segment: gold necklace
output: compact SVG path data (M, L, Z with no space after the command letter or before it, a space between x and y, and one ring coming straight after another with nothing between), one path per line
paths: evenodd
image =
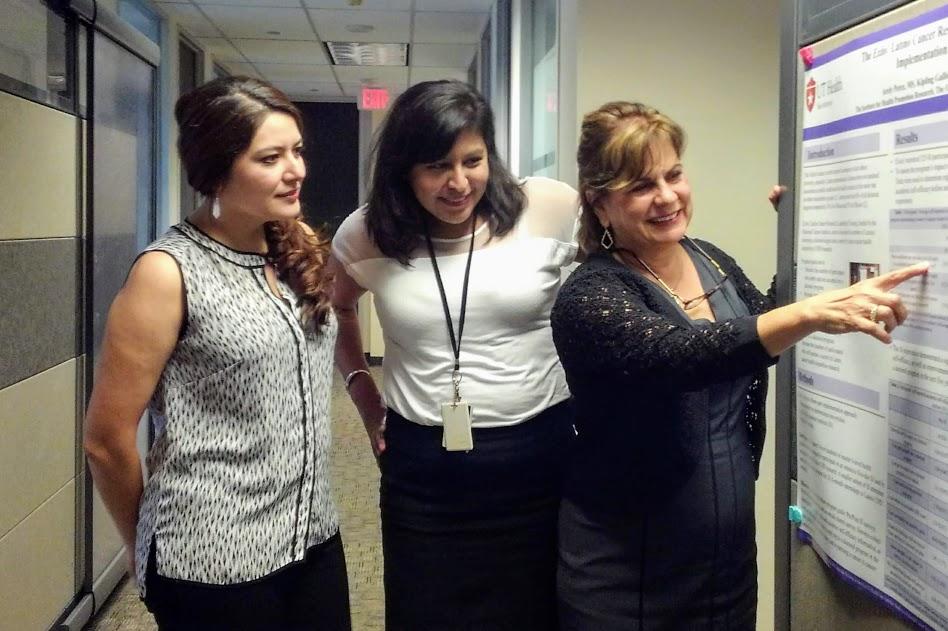
M630 250L628 250L640 265L645 268L648 272L660 285L676 302L680 306L684 309L685 300L666 283L657 273L634 252Z
M621 252L629 252L635 259L660 285L675 301L683 310L689 310L695 308L707 299L721 287L727 279L727 275L715 260L709 255L696 243L688 236L683 237L699 252L710 261L721 275L721 280L710 290L697 297L687 300L684 299L676 292L642 259L632 250L624 248L616 248L621 258Z

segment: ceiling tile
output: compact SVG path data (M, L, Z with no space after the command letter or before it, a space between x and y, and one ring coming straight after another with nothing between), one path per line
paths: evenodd
M331 9L354 10L358 11L367 10L396 11L407 11L411 9L411 0L364 0L360 7L354 7L350 5L348 0L303 0L304 6L316 9Z
M415 0L415 11L436 11L459 12L490 12L495 0Z
M296 96L308 98L333 97L343 96L343 93L339 86L336 82L316 82L294 81L271 81L275 86L287 94L292 97Z
M345 83L341 85L344 95L357 98L357 100L360 96L363 85L359 83L351 84L353 83Z
M355 100L347 97L343 95L339 96L330 96L322 97L317 94L311 96L307 95L288 95L292 102L299 104L312 103L349 103L355 106ZM312 174L308 177L314 177ZM318 173L315 177L319 177Z
M335 66L335 72L341 84L369 84L401 90L407 85L408 68L404 67L356 66Z
M314 40L315 36L303 9L297 9L208 5L202 7L210 19L230 38L282 39L287 40Z
M227 62L223 62L222 65L235 75L242 75L259 78L262 78L252 64L231 61Z
M439 67L452 66L462 68L469 66L477 51L477 45L471 44L458 45L448 44L416 44L411 46L410 53L410 62L412 67Z
M289 8L301 8L301 0L193 0L195 4L202 5L223 5L247 7Z
M363 86L360 84L342 84L342 87L344 95L354 98L358 101L361 96L361 90ZM407 85L397 88L389 88L389 105L402 93L407 89Z
M243 62L247 60L242 56L238 50L234 48L228 40L224 38L198 38L198 42L219 61L234 61Z
M483 31L490 14L484 13L437 12L416 12L415 16L413 42L418 43L448 43L452 44L467 43L479 43Z
M329 61L322 45L315 41L296 41L253 39L234 39L233 43L248 60L254 62L292 64L328 64Z
M319 36L324 41L344 41L389 43L408 42L410 37L411 14L407 11L395 12L373 11L349 11L308 9ZM371 31L366 33L352 32L345 28L350 25L363 25L372 27Z
M331 65L280 64L254 63L257 69L267 79L275 81L321 81L332 82L336 80Z
M182 28L194 37L216 37L221 34L218 30L205 16L198 8L190 4L158 3L160 7L177 20Z
M446 79L454 79L462 81L468 81L467 69L443 67L423 67L419 68L413 67L410 72L410 78L409 85L413 85L425 81L432 81Z
M336 96L320 97L317 93L311 96L307 95L288 95L291 101L298 104L315 103L352 103L354 106L354 100L344 96ZM319 176L319 173L315 176L311 174L310 178ZM304 207L307 202L304 201Z

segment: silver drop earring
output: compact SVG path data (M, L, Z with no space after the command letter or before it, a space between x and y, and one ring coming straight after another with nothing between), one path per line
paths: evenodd
M606 227L600 240L600 244L603 249L607 251L611 250L614 245L614 240L608 227Z
M211 213L214 219L220 219L221 213L221 209L219 199L216 195L213 199L213 201L211 209Z

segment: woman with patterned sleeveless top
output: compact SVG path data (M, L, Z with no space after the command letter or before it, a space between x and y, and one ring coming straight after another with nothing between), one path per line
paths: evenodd
M578 197L571 187L539 176L517 183L496 154L492 114L482 96L462 82L444 81L416 84L394 102L376 146L374 176L367 206L350 214L333 239L333 258L337 281L333 301L341 325L337 362L367 429L380 464L386 627L391 631L486 629L555 630L555 538L562 472L574 434L568 404L569 392L552 344L549 313L561 280L561 269L574 260ZM373 293L385 340L384 400L366 369L355 311L357 300L366 290Z
M148 247L139 257L112 306L87 416L84 445L96 484L126 544L138 588L161 629L350 629L346 568L329 481L329 401L337 323L329 305L328 241L298 220L300 186L305 176L300 113L282 92L255 79L236 77L215 80L180 98L175 110L180 132L178 148L191 185L208 199L197 211ZM137 421L147 407L155 438L146 460L150 477L143 483L135 441Z

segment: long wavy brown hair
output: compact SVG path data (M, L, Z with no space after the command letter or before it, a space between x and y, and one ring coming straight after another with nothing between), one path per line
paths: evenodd
M175 116L179 127L178 150L190 184L199 193L208 197L227 180L237 157L249 147L255 134L268 114L277 111L293 117L302 134L302 117L299 111L282 91L258 79L240 76L217 78L180 97L175 106ZM313 229L300 219L266 222L264 229L269 251L268 255L279 275L293 290L300 300L303 322L318 333L326 323L331 309L330 296L332 278L326 267L331 241L322 230Z

